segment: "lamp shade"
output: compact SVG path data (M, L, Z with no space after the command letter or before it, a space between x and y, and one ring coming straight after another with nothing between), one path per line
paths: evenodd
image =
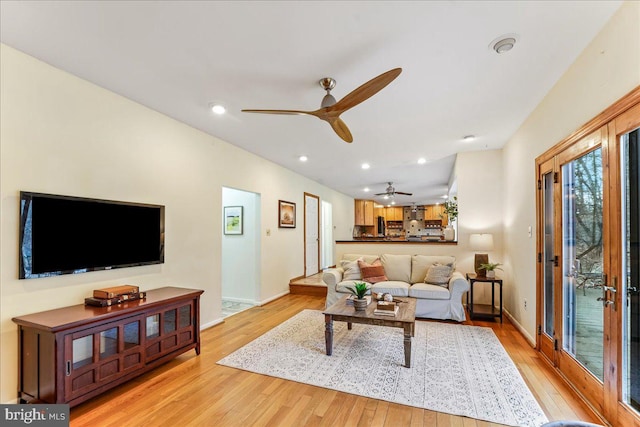
M493 240L493 235L488 233L483 233L481 234L471 234L469 240L471 250L482 251L488 251L493 250L494 245Z

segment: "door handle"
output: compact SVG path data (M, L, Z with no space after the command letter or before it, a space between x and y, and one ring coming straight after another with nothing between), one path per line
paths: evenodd
M597 300L603 302L603 307L607 307L609 305L615 304L615 302L610 300L608 300L604 297L598 297Z
M604 282L602 286L603 293L602 297L598 297L597 300L602 302L605 309L609 305L613 305L613 309L616 310L615 303L615 295L617 291L617 277L613 275L612 282L612 286L607 286L607 275L603 273ZM609 292L612 294L607 295L607 292ZM613 298L609 299L610 296L613 296Z

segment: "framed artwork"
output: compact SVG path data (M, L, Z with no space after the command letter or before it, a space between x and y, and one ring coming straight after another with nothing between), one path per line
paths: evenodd
M243 206L224 206L224 235L243 235Z
M296 207L295 203L279 200L279 207L278 211L279 223L279 228L296 228Z

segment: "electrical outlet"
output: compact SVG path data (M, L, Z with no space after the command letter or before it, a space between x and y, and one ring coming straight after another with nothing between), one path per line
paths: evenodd
M266 229L266 236L271 236L271 229Z
M524 302L524 308L526 312L527 309L527 300L525 297Z

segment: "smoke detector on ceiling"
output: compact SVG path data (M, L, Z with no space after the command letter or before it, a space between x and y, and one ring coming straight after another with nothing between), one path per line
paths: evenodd
M499 54L505 53L511 50L515 45L517 41L517 35L513 34L505 34L495 39L489 44L489 48Z

